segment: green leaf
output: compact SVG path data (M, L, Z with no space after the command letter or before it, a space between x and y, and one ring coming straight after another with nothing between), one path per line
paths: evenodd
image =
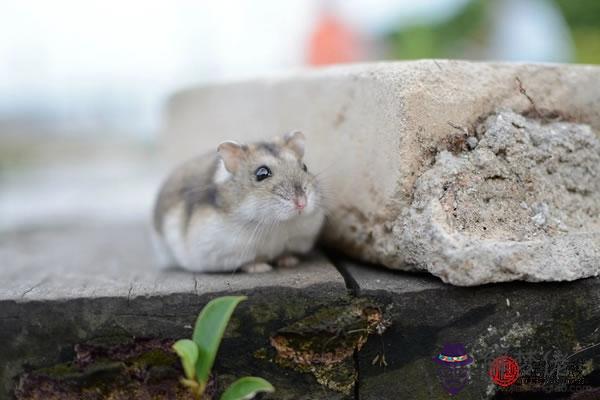
M185 374L186 378L190 380L194 379L195 375L196 364L198 360L199 350L198 352L198 347L194 341L187 339L178 340L173 346L174 351L178 354L181 359L182 364Z
M207 382L226 327L235 308L239 303L248 297L242 296L223 296L215 299L209 302L203 309L197 319L193 335L193 340L198 347L199 355L196 365L196 377L199 382Z
M269 382L262 378L256 377L244 377L239 379L227 388L220 398L220 400L241 400L252 399L258 392L274 392L275 390L273 386Z

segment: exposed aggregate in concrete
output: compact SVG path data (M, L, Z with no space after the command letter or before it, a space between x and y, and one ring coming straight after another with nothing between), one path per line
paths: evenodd
M464 150L455 153L445 150L437 154L433 165L416 182L412 204L398 218L388 239L396 242L403 261L394 266L400 269L425 269L446 281L458 285L472 285L519 279L531 281L568 280L598 275L600 271L600 141L588 125L566 122L545 122L525 117L510 111L500 111L487 117L465 141Z

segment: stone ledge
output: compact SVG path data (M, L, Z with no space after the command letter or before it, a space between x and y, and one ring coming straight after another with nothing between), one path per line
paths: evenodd
M344 394L328 390L309 377L292 369L280 368L269 360L255 357L256 352L275 353L268 341L278 330L321 309L350 303L343 280L335 268L317 254L306 260L297 268L280 270L264 274L194 274L177 271L160 272L153 268L153 252L144 227L138 224L133 225L42 228L5 235L0 246L0 257L3 261L3 278L0 288L0 352L0 398L6 398L15 387L16 377L26 370L37 371L73 360L75 345L92 345L107 346L130 343L135 338L154 338L170 340L191 336L192 327L199 311L210 299L223 294L245 294L250 298L240 305L227 332L215 370L225 377L253 374L266 377L278 387L278 398L294 399L298 398L317 399L324 392L332 399L343 398ZM179 387L175 378L170 384Z
M2 282L0 304L0 360L0 397L4 398L15 386L15 377L25 370L39 371L46 366L57 372L76 356L75 346L126 346L137 338L167 341L189 336L196 314L215 295L244 293L250 297L234 314L215 367L221 383L247 373L266 377L279 389L271 399L447 399L437 380L435 366L431 359L446 341L462 342L476 361L471 370L472 381L459 395L465 399L501 399L504 392L493 386L485 373L490 359L500 354L543 353L570 355L600 341L600 279L587 279L571 283L537 284L520 283L487 285L476 288L456 288L428 275L399 272L341 261L338 268L357 285L355 296L349 296L341 275L326 261L316 256L297 268L266 274L195 275L172 271L160 273L150 268L153 259L141 225L102 227L73 227L17 233L7 237L0 247L9 280ZM586 367L581 379L600 388L600 346L577 354L576 360ZM335 362L333 372L316 364L297 362L302 356L331 357L329 352L306 353L305 346L334 346L342 360ZM360 314L367 309L376 323L367 327L373 334L353 337L350 332L362 332ZM53 271L42 285L36 286L42 271ZM300 338L303 345L285 348L291 338ZM359 380L356 389L348 388L357 372ZM374 332L383 326L381 338ZM176 378L168 382L178 388ZM281 360L283 352L292 357ZM77 291L70 285L82 285ZM355 345L359 350L351 357Z
M3 283L0 289L0 301L47 301L85 298L89 299L106 297L131 299L142 296L160 296L189 293L193 294L216 293L224 291L237 291L269 286L278 286L299 288L332 282L342 283L336 270L321 257L315 256L298 269L283 270L272 274L196 274L178 270L158 271L150 239L150 231L140 223L103 226L84 226L44 227L34 230L4 235L0 248L0 257L3 261Z

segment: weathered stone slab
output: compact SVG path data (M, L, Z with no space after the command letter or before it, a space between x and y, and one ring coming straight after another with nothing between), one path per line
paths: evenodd
M337 271L325 259L314 256L312 261L297 268L282 270L272 274L196 274L174 269L163 271L155 267L157 262L150 240L150 228L140 223L88 226L41 227L4 235L0 245L0 258L2 262L3 281L0 287L0 300L20 302L41 301L58 301L84 298L89 299L110 297L132 299L137 297L160 296L181 293L202 294L245 290L251 288L280 286L300 289L314 285L327 284L341 287L343 283Z
M478 63L440 60L344 66L284 75L268 79L203 87L180 92L169 102L165 142L172 161L179 161L201 151L213 150L220 141L230 139L253 141L294 129L303 130L308 137L307 164L322 178L331 213L323 236L329 244L351 256L397 269L428 271L455 285L471 285L510 280L571 280L600 273L598 138L600 127L600 68L591 66Z
M433 277L397 272L345 263L344 267L360 288L359 295L380 304L388 326L380 340L373 336L358 355L360 373L358 387L359 398L364 400L395 399L446 399L450 396L438 380L438 365L432 361L446 343L462 343L474 361L470 369L470 380L456 397L463 399L498 399L599 398L600 392L600 278L591 278L570 283L546 283L542 284L520 283L486 285L475 288L462 288L444 284ZM505 354L516 360L520 367L520 378L507 389L494 384L488 373L492 360Z
M219 274L204 275L173 271L161 272L153 268L154 258L147 233L142 225L124 225L106 226L72 226L40 228L3 235L0 248L2 278L0 291L0 398L6 398L16 386L23 371L31 371L30 386L41 381L50 386L54 383L48 379L66 379L58 387L81 390L81 385L92 391L90 374L108 373L104 387L115 381L114 374L121 370L131 373L130 362L139 368L138 348L150 345L137 339L152 339L153 352L169 348L168 341L191 336L193 324L200 309L213 297L228 294L246 294L249 298L236 310L220 352L215 370L221 385L234 377L252 374L268 378L277 387L276 399L293 399L346 398L347 394L332 390L318 382L313 375L278 365L275 361L276 353L269 341L279 330L328 307L343 307L351 303L342 278L334 267L317 254L298 267L264 274ZM81 366L81 358L88 363L85 351L91 348L93 354L104 351L119 357L114 363ZM162 370L158 369L167 375L164 391L178 387L177 370ZM146 390L145 385L131 386ZM333 337L331 342L334 347L337 339ZM354 365L350 364L352 378Z
M160 272L152 268L153 258L145 230L140 225L48 227L4 235L0 247L3 277L0 288L0 398L8 397L19 381L21 398L35 390L65 389L59 398L78 399L82 387L90 396L101 382L100 396L118 393L123 398L150 397L149 393L185 397L176 379L182 374L168 348L174 339L191 336L191 328L199 309L211 299L222 294L245 294L250 297L235 312L215 365L218 388L222 388L236 377L251 374L265 377L278 388L272 399L436 399L449 398L436 379L436 366L431 359L446 342L462 342L476 362L471 369L471 381L458 396L469 399L508 398L508 393L493 385L486 373L492 359L504 353L516 358L527 375L545 368L545 357L570 358L564 363L587 389L600 391L600 353L600 331L600 279L588 279L570 283L546 283L538 285L522 283L488 285L476 288L456 288L426 274L415 274L343 263L342 267L349 286L357 289L349 297L341 275L317 254L297 268L264 274L195 275L176 271ZM524 398L548 398L534 393L538 388L519 381L512 386ZM532 367L525 360L529 355L542 364ZM556 387L548 376L543 390ZM117 384L128 378L127 390ZM558 368L563 364L551 364L549 368ZM55 398L44 392L44 399Z

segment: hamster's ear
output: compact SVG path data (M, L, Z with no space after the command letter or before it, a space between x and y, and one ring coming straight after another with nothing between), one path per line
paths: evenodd
M294 131L284 135L284 145L290 149L296 154L299 159L303 157L305 149L305 137L303 133L299 131Z
M245 151L245 146L233 141L226 141L221 143L218 147L217 151L224 163L225 167L228 171L232 173L236 172L239 167Z

